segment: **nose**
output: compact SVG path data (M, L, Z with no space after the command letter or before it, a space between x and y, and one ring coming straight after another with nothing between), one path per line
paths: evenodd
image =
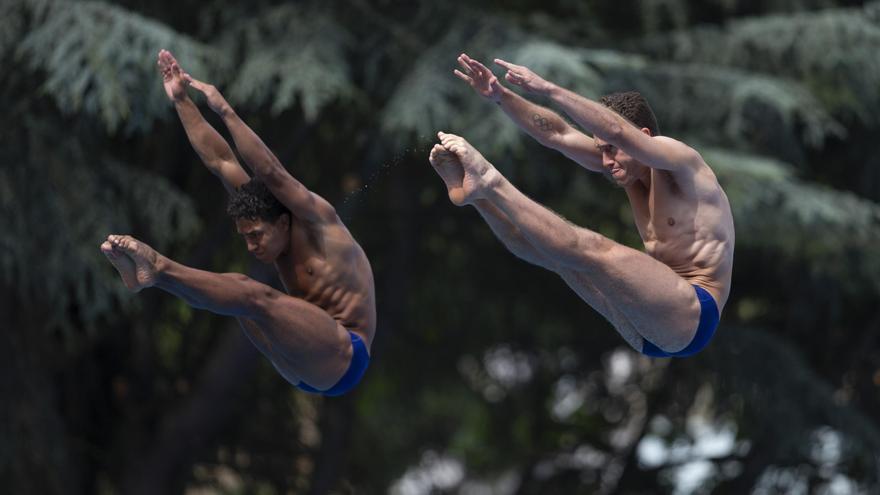
M611 167L615 165L615 161L613 157L608 153L603 153L602 160L602 162L603 166L610 169Z

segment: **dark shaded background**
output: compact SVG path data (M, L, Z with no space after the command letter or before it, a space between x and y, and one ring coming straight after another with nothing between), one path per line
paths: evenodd
M325 493L468 494L641 493L878 493L880 485L880 366L878 293L880 289L880 171L876 137L880 128L880 2L687 0L449 2L335 1L120 1L5 0L0 6L0 283L0 491L17 494L208 493L241 494ZM553 276L508 254L473 210L452 207L426 159L435 130L464 134L521 189L572 220L630 245L639 245L623 193L528 138L450 73L462 50L481 60L504 57L591 98L613 90L638 89L654 104L663 133L695 145L717 173L735 209L737 241L733 293L711 347L689 360L651 360L629 351L611 327ZM275 284L273 271L253 264L224 214L225 191L199 162L162 91L154 60L160 47L171 49L191 74L214 83L300 180L333 203L371 259L377 283L380 325L370 370L355 392L335 400L304 394L286 384L240 333L233 320L195 311L159 290L129 295L97 248L108 232L132 233L185 264L217 271L239 271Z

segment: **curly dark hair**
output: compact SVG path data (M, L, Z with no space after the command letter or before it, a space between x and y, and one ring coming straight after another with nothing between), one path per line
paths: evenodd
M600 98L599 102L605 106L613 110L634 124L639 128L648 128L653 136L659 135L659 128L655 114L645 99L640 93L633 91L619 92L606 95Z
M231 196L227 208L227 212L234 220L243 219L260 219L266 221L275 221L284 213L290 213L288 209L277 200L263 181L255 177L235 190Z

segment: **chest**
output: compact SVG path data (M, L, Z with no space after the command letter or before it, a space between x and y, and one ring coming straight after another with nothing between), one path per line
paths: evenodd
M324 234L315 227L307 224L303 225L293 225L290 232L290 243L287 252L278 258L276 262L276 268L283 283L288 292L294 295L302 295L314 286L315 280L325 271L327 243Z
M681 213L681 204L687 201L680 186L668 172L655 170L651 174L651 178L648 184L641 184L627 189L627 194L638 224L645 225L673 227L681 220L677 218Z

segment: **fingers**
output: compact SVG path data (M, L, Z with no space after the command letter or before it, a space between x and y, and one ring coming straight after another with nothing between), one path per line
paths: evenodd
M198 80L191 77L188 73L184 73L183 78L186 83L195 89L200 90L198 91L206 92L207 88L206 84Z
M165 56L165 50L160 50L157 57L157 66L164 77L169 69L169 65Z
M471 69L469 63L469 59L466 54L461 54L457 59L457 60L459 64L464 70L469 72Z
M457 69L454 69L453 73L460 79L461 79L469 84L473 84L473 79L467 75Z
M158 61L163 65L167 67L176 62L174 58L168 50L162 49L158 55Z
M522 86L524 82L523 78L517 74L513 73L509 71L505 75L505 79L512 84L519 86Z
M469 63L469 64L472 68L472 70L475 68L485 74L492 74L491 70L486 67L485 65L480 62L476 60L471 59Z
M495 75L485 65L478 61L469 57L467 54L462 53L457 60L463 70L462 74L469 76L471 82L478 79L483 80L488 80Z
M170 51L166 50L164 50L164 52L165 56L169 63L173 64L177 64L178 63L176 59Z
M496 58L493 62L508 70L515 70L521 68L521 66L507 62L501 59Z

